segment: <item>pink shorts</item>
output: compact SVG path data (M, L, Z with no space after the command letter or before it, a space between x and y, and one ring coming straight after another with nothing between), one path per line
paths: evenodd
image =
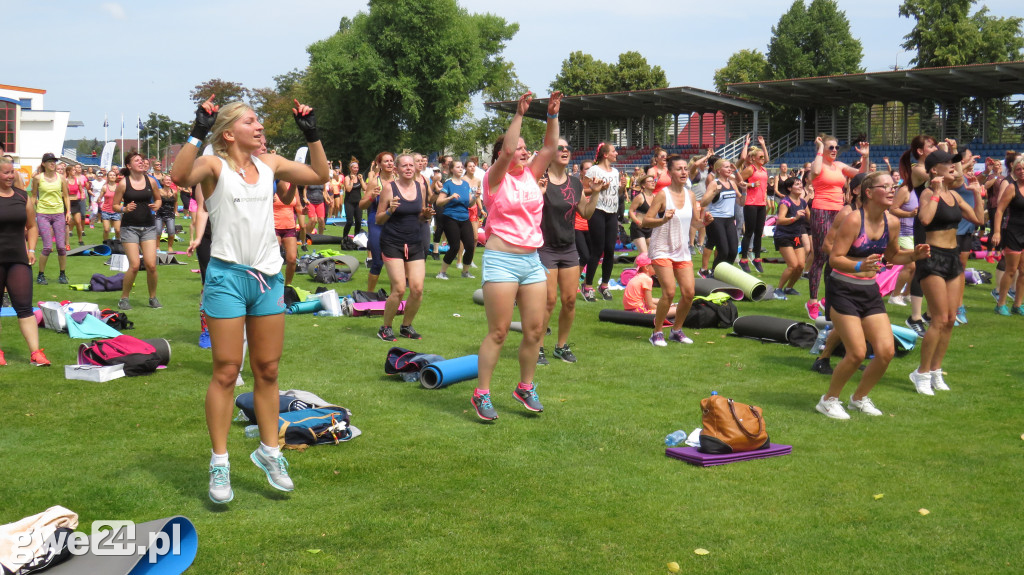
M325 204L314 204L310 203L306 205L308 217L312 218L325 219Z
M295 228L286 228L284 229L275 229L276 237L283 238L297 238L297 232Z

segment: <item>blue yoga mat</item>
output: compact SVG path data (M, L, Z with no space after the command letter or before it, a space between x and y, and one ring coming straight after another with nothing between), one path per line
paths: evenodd
M195 560L198 548L198 536L193 523L182 515L136 524L132 531L122 527L112 533L125 537L96 543L101 549L124 548L138 551L131 554L123 553L113 554L109 552L97 555L92 551L95 547L90 545L84 555L76 556L45 571L48 575L77 575L99 573L110 575L179 575L187 570Z
M0 317L16 317L16 311L11 307L4 307L0 309ZM33 307L33 312L39 311L40 308L36 307Z
M320 299L294 303L288 306L287 311L288 314L310 314L322 310L322 305Z
M420 371L420 382L423 387L429 389L439 389L455 383L478 377L478 355L472 355L461 357L429 364Z
M903 347L905 351L910 351L914 349L918 338L917 334L912 329L901 326L891 325L895 339L899 345Z
M84 255L109 256L113 253L110 246L103 244L99 244L84 252Z

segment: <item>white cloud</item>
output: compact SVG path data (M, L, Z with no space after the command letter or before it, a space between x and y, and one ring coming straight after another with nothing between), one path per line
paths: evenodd
M125 10L120 4L112 2L106 2L101 4L101 8L107 12L112 18L119 20L126 20L127 18Z

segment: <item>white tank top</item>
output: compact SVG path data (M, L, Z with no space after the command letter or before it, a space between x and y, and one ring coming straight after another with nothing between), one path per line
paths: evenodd
M254 184L247 184L238 173L230 169L226 161L220 157L222 164L221 174L213 194L205 199L213 232L210 256L226 262L248 266L270 276L280 273L283 262L274 231L273 208L273 171L257 158L252 157L259 174L259 180Z
M675 209L675 213L672 219L660 226L653 228L650 240L649 256L652 260L659 259L668 259L675 262L691 261L691 256L689 248L689 233L693 212L690 197L690 190L686 189L684 205L680 208L675 208L672 193L666 187L662 192L665 197L665 210Z

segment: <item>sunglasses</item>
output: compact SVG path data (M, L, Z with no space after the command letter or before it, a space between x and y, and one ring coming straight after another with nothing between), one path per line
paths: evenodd
M569 146L558 145L557 147L556 145L556 150L559 152L572 152L572 148Z
M831 145L826 147L829 150L838 150L838 146L836 145Z

